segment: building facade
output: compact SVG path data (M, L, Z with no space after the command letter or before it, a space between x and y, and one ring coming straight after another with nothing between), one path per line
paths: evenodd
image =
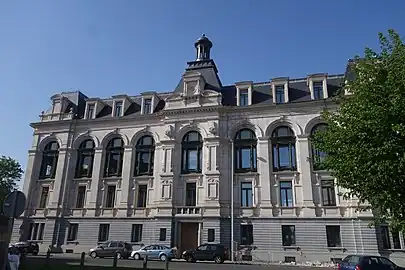
M319 115L325 109L333 110L336 106L331 100L349 74L315 74L296 79L285 77L259 83L248 81L238 82L232 85L222 85L214 60L210 58L211 41L205 35L195 42L196 59L188 63L179 83L171 93L146 92L136 96L118 95L106 99L86 97L82 92L65 92L52 96L52 108L40 114L40 121L30 124L34 130L23 190L27 197L27 205L24 217L15 222L13 240L26 239L39 242L42 250L52 247L55 251L83 252L105 240L122 240L137 244L158 243L177 247L181 250L193 248L202 243L215 242L234 247L237 258L267 261L328 261L345 257L349 253L379 253L381 244L393 243L392 248L404 248L403 236L389 233L383 234L368 225L372 216L370 212L356 213L357 200L353 199L345 200L339 195L340 189L328 172L322 169L323 154L311 145L310 138L313 133L325 127Z

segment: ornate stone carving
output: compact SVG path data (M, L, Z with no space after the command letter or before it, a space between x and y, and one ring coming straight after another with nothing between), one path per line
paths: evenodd
M120 130L119 128L115 128L113 131L113 133L118 134Z
M215 136L218 135L218 124L215 122L213 122L209 129L209 132L213 135Z
M151 126L147 125L140 131L147 133L145 132L150 132L150 127Z
M173 139L175 136L175 129L173 125L169 125L167 131L166 129L165 134L168 138Z

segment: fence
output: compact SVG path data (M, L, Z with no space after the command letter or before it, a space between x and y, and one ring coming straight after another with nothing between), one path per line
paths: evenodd
M28 258L25 253L21 253L20 260L20 265L19 270L65 270L69 269L72 270L87 270L100 269L100 268L112 270L114 269L119 270L124 269L123 267L119 267L118 264L119 259L117 252L112 260L102 260L105 264L97 266L87 262L86 265L86 252L81 253L80 262L76 259L59 257L56 259L52 258L50 250L48 251L45 257L41 257L37 256ZM152 268L148 267L149 260L147 256L145 256L142 261L142 265L138 267L131 267L131 269L148 270L152 269L155 270L169 270L169 258L166 258L166 260L160 264L160 267L154 267ZM126 266L125 269L129 269Z

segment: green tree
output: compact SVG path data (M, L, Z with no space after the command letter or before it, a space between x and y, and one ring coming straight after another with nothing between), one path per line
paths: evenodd
M0 159L0 207L2 207L6 196L13 190L17 187L17 182L20 181L23 173L20 163L11 157L1 156ZM0 212L2 212L2 209L0 209Z
M322 165L336 177L338 185L349 190L343 194L347 198L355 195L363 206L367 201L375 215L375 222L387 221L397 229L405 230L405 47L399 35L393 30L388 30L388 36L379 33L380 49L378 53L366 47L364 58L356 57L351 69L354 75L352 79L346 82L340 94L336 99L339 108L334 112L324 111L323 117L329 127L325 130L314 135L313 141L316 147L327 155ZM350 93L350 95L344 95L344 90ZM365 208L359 206L359 211Z

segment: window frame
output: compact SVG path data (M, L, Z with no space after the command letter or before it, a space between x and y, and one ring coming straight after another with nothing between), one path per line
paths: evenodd
M295 225L282 225L282 243L283 247L297 246L296 245L296 229ZM292 239L285 239L289 236ZM293 228L293 230L290 229ZM287 230L288 228L288 232Z
M110 184L112 185L107 185L107 190L105 198L105 207L103 208L111 209L115 207L116 200L116 196L117 188L115 184ZM111 187L111 190L115 190L114 191L111 196L110 189Z
M289 208L294 207L295 200L294 199L294 186L292 180L288 180L286 181L279 181L280 202L280 206L283 207ZM288 191L291 190L291 200L292 204L290 206L289 202L289 198ZM289 187L282 187L282 183L288 183L289 185ZM285 204L284 204L282 196L284 192L284 194L286 199Z
M78 209L83 209L85 205L86 200L87 186L83 185L78 185L78 188L76 194L76 201L75 208ZM83 196L82 197L80 196L81 192L81 191L83 191ZM84 192L83 190L81 189L84 189Z
M98 243L99 242L107 242L109 238L110 228L110 224L102 223L104 224L99 224ZM105 233L105 238L104 235L101 235Z
M52 141L47 143L47 144L42 152L42 160L40 170L39 179L54 179L56 175L58 159L59 157L59 151L60 147L58 142L56 141ZM51 166L49 176L47 173L47 166L49 165ZM45 162L48 158L50 162ZM57 147L52 147L55 146Z
M197 206L197 183L195 182L189 182L185 183L185 206L188 206L193 207ZM192 193L189 193L190 192Z
M135 161L134 176L152 176L154 172L154 162L155 146L155 142L152 136L148 135L145 135L140 138L139 138L135 147ZM141 165L140 161L142 157L143 154L149 154L149 161L147 170L141 170ZM152 143L150 144L145 144L145 140L146 138L150 138Z
M143 101L143 114L151 114L153 113L152 102L152 98L144 98ZM147 109L149 110L146 110Z
M142 242L143 230L143 224L132 224L131 235L131 243L137 243ZM140 239L137 239L138 238ZM138 241L135 241L136 240Z
M321 180L321 189L322 205L325 206L337 206L336 193L334 180ZM325 191L326 189L327 197L328 198L325 198Z
M313 81L312 84L314 100L320 100L324 99L324 90L323 81Z
M275 85L275 100L276 104L282 104L286 103L285 100L285 88L284 84L280 85Z
M77 161L75 173L75 178L91 178L92 176L93 165L94 161L95 149L95 144L93 140L91 139L87 139L81 143L77 151ZM87 174L83 172L83 168L84 162L86 157L90 157L91 160L89 165L88 166ZM92 147L90 148L86 147L87 142L92 142Z
M39 200L38 209L46 209L48 205L49 201L50 186L42 186L41 189L41 194ZM45 197L44 199L44 195L45 193ZM46 192L43 191L47 190L46 191Z
M340 225L326 225L325 227L326 233L327 247L330 248L341 248L342 246L341 232ZM337 234L332 235L330 234L335 233ZM333 229L339 229L337 230L333 231L335 230ZM336 241L336 243L332 243L335 241ZM331 231L327 230L330 229Z
M69 223L68 231L67 236L66 242L74 242L78 240L78 234L79 224L77 223Z
M121 137L117 137L110 139L110 140L107 145L106 150L105 156L104 173L104 177L121 177L122 173L123 165L124 145L124 142ZM118 157L116 172L112 173L110 171L110 164L112 159L116 154L119 158ZM120 146L114 146L114 141L116 141L117 140L121 141L120 142Z
M312 164L312 169L315 171L324 170L323 164L322 163L324 160L327 154L317 149L313 143L311 143ZM310 134L311 138L313 138L316 132L321 131L322 133L322 130L327 128L327 124L323 123L318 123L311 129L311 133Z
M272 133L271 139L271 143L272 163L273 171L297 171L297 160L296 137L293 130L288 126L283 125L276 127ZM280 146L288 147L289 166L281 166L280 161ZM287 135L279 135L278 132L285 128L287 131ZM276 150L276 156L274 155Z
M42 241L45 229L45 223L41 222L30 222L29 225L29 230L28 239L26 240L37 241Z
M209 242L210 243L215 242L215 229L212 228L208 228L207 233L207 242Z
M86 119L94 119L95 117L95 109L96 105L93 103L89 104L87 106L86 116Z
M253 193L253 184L254 183L245 181L246 182L241 182L240 185L241 194L240 203L241 207L246 208L252 208L254 204L253 202L254 198ZM243 194L245 193L247 200L245 203L243 200ZM250 185L250 188L248 188L242 187L247 184ZM249 196L251 200L249 202ZM249 191L250 189L250 193Z
M243 88L239 90L239 106L249 106L249 89L247 88Z
M159 233L159 241L166 241L167 237L167 229L165 228L160 228Z
M124 102L122 101L115 101L114 106L114 115L112 116L116 117L120 117L123 116L123 106Z
M188 131L183 137L181 145L181 173L183 174L200 173L202 172L202 166L203 160L202 162L203 148L203 143L201 134L197 131ZM197 167L198 168L194 169L189 168L189 164L190 156L191 151L197 151ZM197 134L197 141L194 141L190 140L190 135L192 134Z
M142 209L147 207L148 193L148 185L146 184L138 184L137 193L137 198L136 207ZM143 193L141 194L141 190ZM143 196L139 196L142 195L145 195ZM141 188L142 186L142 190Z
M248 246L253 245L254 241L253 232L253 224L240 224L240 245L243 246ZM246 234L244 237L243 234ZM245 238L247 239L244 239Z
M389 227L388 225L380 225L380 230L381 244L383 249L388 250L392 248L390 236L390 232Z
M234 140L234 163L233 165L236 173L257 172L257 140L256 135L254 131L248 128L244 128L239 130L235 135ZM243 150L249 150L250 158L249 160L250 166L249 168L243 168ZM246 131L250 133L250 138L242 138L242 132L246 132Z

